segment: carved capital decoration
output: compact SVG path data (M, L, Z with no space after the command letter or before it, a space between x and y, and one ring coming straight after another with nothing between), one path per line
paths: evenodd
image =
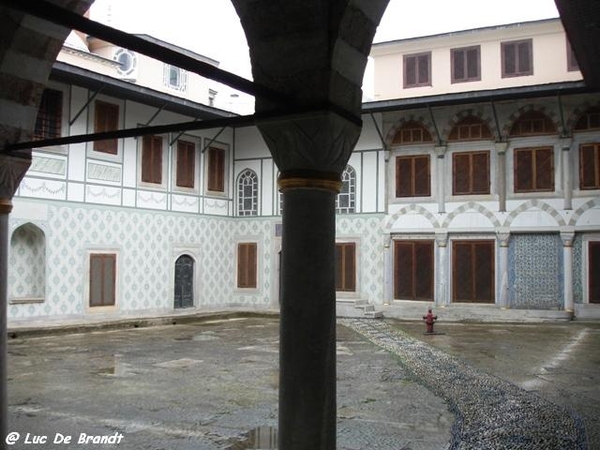
M25 175L31 163L31 159L26 157L19 157L0 155L0 213L8 214L12 209L12 204L11 200L22 179Z
M560 236L564 247L568 248L573 246L573 240L575 236L575 231L573 227L563 227L560 231Z

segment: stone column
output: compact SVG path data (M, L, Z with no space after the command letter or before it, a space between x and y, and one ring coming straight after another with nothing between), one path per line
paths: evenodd
M445 184L445 154L448 147L444 145L436 146L434 150L436 157L436 171L437 177L436 190L436 194L438 202L438 213L445 213L445 195L446 191Z
M322 112L270 123L259 123L259 128L280 170L279 185L283 198L282 267L282 292L280 317L279 448L293 450L315 449L332 450L336 449L336 371L335 250L335 200L341 186L341 174L360 133L360 126L333 113Z
M497 236L499 247L499 268L498 272L500 283L499 282L498 299L498 306L503 309L510 308L508 292L509 291L508 276L508 255L510 236L510 230L500 230L497 232Z
M508 147L508 142L495 142L495 149L498 157L497 160L497 185L499 209L500 212L506 212L506 200L507 196L506 181L506 151Z
M9 214L12 209L12 197L31 162L29 154L22 158L6 156L0 156L0 440L0 448L5 448L4 440L8 430L7 371L7 317L8 295L8 250L9 246L8 225Z
M450 267L447 262L448 248L448 233L444 231L445 232L436 232L435 237L437 248L437 263L435 268L436 280L435 302L436 306L444 307L449 305L449 299L448 290L449 284L448 279Z
M572 174L570 153L572 141L572 138L560 138L560 144L562 156L563 194L564 198L564 210L572 210L572 196L573 192L572 179Z
M385 237L384 254L384 305L392 305L394 298L394 287L393 285L394 281L393 272L394 268L393 259L394 252L393 245L393 241L390 234Z
M563 244L563 272L564 280L563 278L564 292L564 307L565 311L574 312L573 284L573 241L575 234L574 227L563 227L560 233Z

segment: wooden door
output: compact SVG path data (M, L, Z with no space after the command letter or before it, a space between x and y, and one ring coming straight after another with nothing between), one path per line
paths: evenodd
M468 241L453 241L452 250L452 266L453 302L479 303L495 303L495 286L494 241L490 240L470 240Z
M186 308L194 306L194 261L192 257L188 255L182 255L177 260L175 264L174 303L174 308Z

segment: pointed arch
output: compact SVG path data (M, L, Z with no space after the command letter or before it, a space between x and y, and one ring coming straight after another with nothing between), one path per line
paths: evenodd
M469 109L456 114L449 122L442 135L444 141L488 140L497 140L495 128L491 117L484 117L483 110L477 110Z
M422 117L416 117L412 115L402 119L394 126L390 130L386 139L387 147L402 145L409 145L425 143L434 143L435 130L433 124Z
M353 213L356 212L356 189L357 179L356 170L348 164L342 174L342 188L336 198L336 213L341 214Z
M9 269L9 279L10 291L9 295L12 300L16 299L39 300L45 298L46 250L46 237L44 231L35 224L28 222L16 228L11 235L10 246Z
M474 202L469 202L462 205L448 214L442 225L442 228L448 228L451 222L459 215L469 210L473 210L478 212L490 220L490 221L494 227L500 227L501 225L499 221L494 214L494 213L481 204Z
M387 219L383 226L384 231L389 232L396 221L402 216L410 212L415 212L419 214L424 218L431 223L432 227L435 229L439 228L439 223L435 216L429 211L422 206L418 204L411 204L402 208L392 215Z
M523 203L517 208L510 213L506 219L504 226L508 228L510 227L515 218L525 211L535 208L537 208L549 214L556 222L558 226L566 226L566 221L554 207L547 203L537 199L533 199L527 201Z
M237 196L238 216L258 216L258 176L253 170L246 168L239 175L236 183L237 189Z
M516 112L510 116L507 123L503 129L503 137L522 137L542 135L558 134L563 131L559 120L554 111L546 112L545 108L537 105L528 105L521 108Z
M573 133L577 132L596 131L600 130L600 101L594 104L586 103L575 109L567 121L567 128Z
M574 211L569 221L568 226L576 226L580 218L585 212L594 208L600 208L600 198L594 198L581 205L578 209Z

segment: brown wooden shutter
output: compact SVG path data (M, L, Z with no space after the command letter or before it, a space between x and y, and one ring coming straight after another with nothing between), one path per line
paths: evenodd
M211 147L208 153L208 177L207 188L212 191L219 192L224 192L225 162L225 151L222 149Z
M597 275L600 274L600 241L591 241L588 245L588 269L589 291L589 303L600 303L600 276Z
M434 264L433 241L394 241L394 298L405 300L433 300L433 286Z
M522 42L517 45L518 58L518 72L522 74L527 74L532 71L531 60L531 44L531 41Z
M177 186L181 187L194 188L195 182L195 144L192 142L183 141L179 140L177 144L177 165L176 182Z
M482 302L494 302L494 260L493 256L494 252L494 242L486 241L484 242L477 242L473 243L474 272L473 276L474 294L473 301Z
M453 66L453 80L458 81L464 80L466 77L464 68L465 66L465 51L461 49L456 49L458 50L453 50L452 54L453 62L452 60Z
M408 197L412 196L411 185L412 187L412 161L410 157L396 157L396 197Z
M424 84L428 84L430 81L429 57L430 55L420 55L417 60L418 62L418 79L417 81L420 85Z
M414 170L414 183L413 196L431 196L430 183L430 158L427 154L422 156L416 156L413 158Z
M62 133L62 92L54 89L45 89L43 92L34 129L34 139L47 139L60 137Z
M95 120L94 129L96 133L110 131L114 131L118 129L119 111L119 106L117 105L99 101L95 101ZM109 140L95 141L94 144L94 150L100 152L117 155L118 151L118 139L107 139Z
M494 241L489 241L453 241L452 252L453 301L460 302L469 302L490 303L494 302L495 295L494 272L495 274L494 255Z
M490 169L489 152L479 152L477 153L472 153L471 156L472 192L474 194L490 194Z
M502 43L503 68L503 76L512 76L517 73L516 62L516 48L515 44L511 43Z
M238 288L257 288L257 243L240 243L238 246L238 263L237 270Z
M413 256L412 252L413 248L412 243L406 242L396 241L394 247L394 287L394 298L399 299L412 299L413 293Z
M531 191L533 188L533 155L530 149L515 149L514 154L514 188L515 192L522 192Z
M336 243L335 250L335 265L336 291L354 292L356 289L356 243Z
M535 178L536 182L535 189L539 191L554 191L554 178L553 149L550 148L535 149Z
M91 307L100 306L110 306L115 305L116 295L115 287L116 277L116 255L112 254L90 254L90 261L89 286L89 303Z
M405 68L404 72L405 76L404 81L404 86L406 87L413 86L417 84L417 56L405 56L404 62Z
M596 143L592 144L584 144L580 146L580 189L584 190L587 189L600 189L600 143Z
M479 60L479 48L474 48L466 50L466 78L470 80L475 79L480 79L479 68L480 67Z
M414 261L415 259L413 276L414 282L414 298L420 300L433 300L433 280L434 262L433 241L422 242L415 242L414 247Z
M453 263L452 267L453 271L453 300L459 302L468 302L473 298L472 279L473 266L472 263L472 247L469 243L461 242L453 242Z
M470 193L470 155L467 153L453 153L453 195L468 194Z
M148 183L161 184L162 182L162 138L159 136L144 136L142 143L142 169L141 180Z

